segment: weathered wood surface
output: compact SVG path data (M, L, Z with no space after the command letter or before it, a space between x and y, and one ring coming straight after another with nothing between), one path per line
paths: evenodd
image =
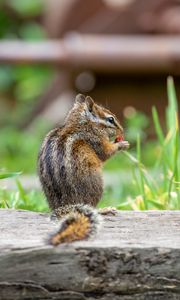
M70 299L75 300L86 299L90 300L95 299L105 300L110 299L134 300L165 299L180 299L180 212L157 211L147 212L119 212L117 216L105 217L103 224L97 236L87 241L79 242L69 245L64 245L54 248L46 243L48 234L56 229L58 225L50 221L48 214L0 209L0 299L12 300L21 299Z

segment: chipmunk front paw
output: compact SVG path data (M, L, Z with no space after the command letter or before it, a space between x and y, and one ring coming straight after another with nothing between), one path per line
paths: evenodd
M119 142L118 143L118 149L121 150L125 150L129 148L130 146L130 145L128 141L121 141Z

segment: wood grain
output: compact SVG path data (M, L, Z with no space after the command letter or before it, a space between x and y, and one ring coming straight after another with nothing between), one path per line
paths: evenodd
M54 248L47 244L49 234L58 228L58 224L52 222L47 214L37 213L32 212L0 209L0 299L12 300L21 299L91 299L120 299L125 300L138 299L180 299L180 212L161 211L141 212L120 212L115 216L105 217L101 228L96 236L86 241L74 243L70 245L64 245Z

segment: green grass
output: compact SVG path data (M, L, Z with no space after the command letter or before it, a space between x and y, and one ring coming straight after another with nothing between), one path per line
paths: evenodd
M4 187L5 188L0 188L0 208L4 208L23 209L35 211L48 211L49 209L42 192L34 190L27 192L23 187L17 177L20 173L8 173L0 171L0 179L5 179L13 177L16 177L16 187L18 187L14 190L9 190Z
M153 168L150 170L146 168L142 160L142 149L140 137L141 136L137 135L136 151L136 155L133 155L129 152L124 152L124 154L132 163L132 177L129 183L130 192L128 196L126 194L126 201L119 200L122 203L116 206L120 209L125 209L146 210L150 209L169 210L176 210L180 209L180 152L179 148L180 142L179 124L178 117L178 107L174 85L172 77L169 77L167 81L168 103L166 114L166 133L164 133L160 124L158 113L155 107L152 108L152 114L155 130L157 136L158 152L155 160L154 161ZM109 198L113 197L113 193L108 195ZM104 204L102 199L100 206ZM130 182L132 182L133 187L132 187ZM120 190L120 183L119 188Z
M180 138L178 114L178 108L173 79L169 77L167 83L168 105L166 111L166 130L162 129L157 111L155 107L152 108L152 118L156 135L156 140L150 142L146 138L146 129L149 122L146 116L140 113L128 123L127 138L133 146L129 151L125 152L119 153L106 163L104 168L105 178L105 189L103 197L98 205L99 207L110 206L114 206L122 210L147 210L151 209L166 210L180 210ZM43 135L46 130L43 126L43 130L37 130L38 134L34 135L34 132L27 133L20 133L16 131L13 134L13 140L5 131L1 142L5 147L1 144L1 149L5 149L0 158L0 165L3 165L7 170L29 172L35 172L38 149ZM15 177L10 180L16 180L16 189L11 191L4 187L0 189L0 207L5 208L27 209L37 211L48 211L48 207L42 192L33 190L27 192L18 179L19 173L14 172L10 173L6 172L0 172L0 179L2 180L7 177ZM131 134L128 138L128 130Z

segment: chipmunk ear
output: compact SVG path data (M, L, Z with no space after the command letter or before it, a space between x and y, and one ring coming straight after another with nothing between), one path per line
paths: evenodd
M78 94L75 99L75 102L78 103L84 103L86 101L86 97L82 94Z
M85 100L89 111L91 112L93 109L94 104L94 100L89 96L87 96Z

